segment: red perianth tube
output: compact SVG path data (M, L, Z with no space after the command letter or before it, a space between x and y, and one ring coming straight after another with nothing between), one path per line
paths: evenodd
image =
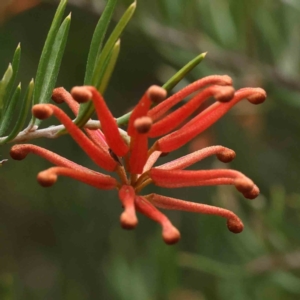
M50 117L53 113L58 120L64 125L69 133L73 138L81 147L94 162L101 167L109 171L114 171L117 166L117 162L111 157L109 153L98 147L81 131L63 111L54 105L50 104L38 104L32 107L32 111L34 116L40 119L45 119Z
M94 173L81 171L82 170L76 170L64 167L53 167L39 173L37 179L40 184L45 187L52 186L57 180L57 176L64 176L69 177L100 189L108 190L116 188L118 182L113 177L99 173L95 172Z
M164 209L178 210L191 212L205 214L214 215L222 217L227 219L227 225L229 230L234 233L240 233L243 229L243 224L236 214L226 209L221 208L204 204L201 204L177 199L156 194L151 194L144 197L155 206Z
M151 86L147 90L133 110L129 120L127 132L129 136L134 136L136 131L135 129L134 122L139 118L146 116L150 108L152 103L156 103L162 101L166 96L166 91L162 88L158 86Z
M129 148L125 141L121 137L116 121L107 106L103 98L95 88L91 86L86 87L92 92L92 98L98 118L101 123L101 128L105 136L107 143L114 153L118 156L123 157L129 150Z
M240 172L233 170L226 169L204 170L199 170L195 171L189 170L165 170L157 168L152 168L149 172L150 177L156 185L163 187L173 188L177 187L192 186L198 186L202 185L203 181L222 178L231 178L235 179L234 183L239 190L243 192L252 190L254 185L253 181L248 178Z
M232 161L235 157L236 156L234 151L228 148L221 146L216 145L218 146L213 146L204 148L184 156L177 159L156 167L158 169L173 170L184 169L203 159L213 155L216 155L220 161L224 162L228 162ZM160 153L162 152L155 151L154 153L156 152Z
M148 143L148 139L147 135L143 134L138 135L131 138L131 150L129 160L129 172L135 174L141 174L143 171L144 166L147 160Z
M94 171L77 164L76 163L65 158L53 152L38 146L31 144L18 144L20 145L15 145L11 148L10 153L11 157L16 160L22 160L30 153L36 154L37 155L45 159L58 166L70 168L76 170L78 170L88 172L96 172Z
M154 151L148 158L145 165L144 166L143 170L142 174L143 173L151 169L152 167L161 155L163 153L159 151Z
M232 85L232 80L229 76L225 75L211 75L213 76L208 76L198 80L187 86L168 98L158 105L150 110L148 114L153 120L156 120L165 114L168 110L188 96L193 93L208 85Z
M251 103L256 104L262 103L266 97L266 93L263 89L259 88L246 88L240 90L235 93L235 97L230 101L226 103L216 103L212 105L202 112L188 123L178 130L167 135L158 140L155 145L155 150L165 152L170 152L175 150L179 148L188 142L213 124L225 114L231 108L240 101L246 97Z
M69 92L66 91L63 87L59 87L59 88L54 89L52 95L52 100L57 103L60 104L60 103L65 102L76 116L78 115L79 108L79 104L78 103ZM106 150L108 149L108 145L107 144L103 133L99 129L97 130L93 130L86 128L84 128L87 134L96 145Z
M134 123L135 133L131 138L130 146L129 169L130 173L137 174L141 174L148 157L148 133L152 125L152 120L148 117L142 117L137 119L136 119Z
M146 216L154 221L159 223L162 227L162 234L164 241L168 244L172 244L177 243L180 238L180 234L178 230L174 227L167 217L153 206L150 202L143 197L139 196L136 196L135 200L136 208L137 210Z
M164 135L168 133L177 127L185 120L195 111L208 99L213 96L220 102L224 102L228 101L233 97L234 93L234 89L229 86L210 86L204 90L199 93L189 101L181 107L166 116L159 121L154 124L153 125L149 133L149 137L153 138L159 136Z
M122 213L120 218L121 226L126 229L130 229L135 228L138 222L135 211L135 192L132 186L127 185L123 185L119 191L119 197L123 206L124 206L124 212Z

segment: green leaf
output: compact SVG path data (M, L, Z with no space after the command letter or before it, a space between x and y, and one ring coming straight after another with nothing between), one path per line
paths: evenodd
M180 81L204 59L207 53L208 52L206 52L199 55L192 60L188 63L182 68L165 83L162 87L168 91L168 92L180 82Z
M102 44L115 7L117 0L108 0L108 1L102 14L98 22L93 35L89 52L88 57L85 76L84 83L85 85L89 85L92 84L92 79L94 75L95 67L97 60L98 56L99 56Z
M115 44L113 49L112 50L108 60L108 62L103 73L101 82L99 87L97 88L102 95L103 95L108 85L110 79L114 70L120 51L120 38Z
M65 18L65 19L61 25L53 43L50 55L47 61L47 65L42 76L43 80L42 84L41 84L38 89L39 92L38 97L36 93L35 94L36 89L34 89L33 102L34 104L41 103L47 103L51 99L52 91L55 86L59 70L67 39L70 26L71 18L71 14ZM39 124L41 120L36 120L34 124Z
M21 57L21 48L20 43L19 43L15 51L13 58L12 64L13 74L7 86L6 90L5 97L7 100L6 102L4 99L4 112L7 108L7 106L9 102L9 100L12 96L13 92L13 87L16 80L17 75L19 70L20 61Z
M8 68L5 73L2 80L0 82L0 120L2 119L2 115L4 114L6 110L13 92L13 87L19 68L21 53L21 48L19 43L18 45L13 56L13 60L12 64L9 64Z
M0 128L0 136L1 136L6 132L10 125L12 121L16 105L20 98L21 90L21 84L19 84L15 90L15 91L8 105L8 107L3 118Z
M44 75L48 65L52 50L52 46L56 37L57 34L60 27L64 12L67 4L67 0L62 0L59 5L57 9L56 13L54 17L49 31L43 48L38 67L36 77L36 82L34 92L34 98L33 100L35 104L39 103L39 98L43 84L45 75Z
M169 92L174 87L192 70L204 59L207 53L208 52L206 52L199 55L189 62L175 74L165 83L162 87ZM123 125L127 123L129 119L132 112L128 112L128 113L122 116L117 119L117 124L119 125Z
M105 64L107 64L107 60L115 44L133 15L136 8L136 1L134 1L128 8L123 15L110 36L107 41L102 51L97 60L97 62L92 80L92 86L99 87L101 83L102 78L101 74L101 70L105 67ZM90 103L81 104L80 109L78 116L75 121L75 122L80 128L86 123L91 116L94 110L92 102L88 102Z
M13 76L13 69L11 64L9 64L9 65L3 76L2 80L0 82L0 121L1 119L2 111L4 107L5 99L5 98L7 87Z
M36 80L33 98L33 104L42 103L41 98L42 91L46 77L47 77L46 72L49 67L49 63L53 50L53 46L57 37L58 32L60 29L63 16L67 4L67 0L61 0L54 17L49 31L43 48L38 67L36 75Z
M32 79L27 88L26 93L23 100L21 109L19 115L19 116L13 129L7 138L1 141L0 144L4 144L14 139L22 129L25 123L28 111L31 105L32 101L34 86L34 80Z

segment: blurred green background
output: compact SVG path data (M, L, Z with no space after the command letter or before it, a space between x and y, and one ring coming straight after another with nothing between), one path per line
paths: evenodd
M237 236L227 230L224 219L181 212L166 212L181 232L183 238L177 245L169 247L163 243L159 226L140 215L139 224L135 231L125 231L120 228L119 217L122 209L116 191L104 192L66 178L60 178L56 185L46 190L36 183L36 174L51 165L41 158L31 155L22 162L10 160L0 170L0 300L21 299L103 299L148 300L152 299L195 300L300 299L300 156L300 93L300 4L298 0L154 0L150 1L138 0L137 12L121 39L121 52L115 72L105 96L115 116L120 116L133 106L149 85L163 83L181 67L200 52L209 51L206 59L173 90L204 76L214 74L227 74L233 77L235 87L262 86L268 93L267 103L259 106L252 106L246 102L240 104L216 124L188 145L165 158L169 160L205 146L220 144L235 150L238 156L229 166L241 171L254 180L261 190L261 195L253 201L245 200L231 187L205 187L168 190L150 186L147 190L192 201L217 205L231 209L243 219L246 229ZM3 1L0 7L0 72L4 72L18 43L22 43L22 55L20 79L25 86L34 75L45 38L57 5L56 1L21 0L17 1ZM71 2L66 11L72 11L71 29L57 85L69 89L73 86L82 84L89 44L95 26L105 2L98 0L91 1L78 0ZM86 166L96 168L69 136L53 140L40 139L31 142L47 148ZM198 169L223 167L214 159L208 159L194 166ZM131 1L119 0L115 16L116 21ZM10 144L0 148L0 159L9 158ZM52 119L43 126L53 124Z

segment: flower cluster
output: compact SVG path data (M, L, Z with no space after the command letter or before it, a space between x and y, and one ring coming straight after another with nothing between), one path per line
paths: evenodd
M18 160L24 159L30 152L38 155L57 165L39 173L37 177L38 182L45 187L53 185L56 181L58 176L67 176L100 189L110 190L117 189L124 209L120 219L123 228L131 229L137 225L136 210L162 225L162 235L165 242L169 244L176 243L180 238L180 234L170 221L158 208L180 210L220 216L227 219L227 225L229 230L235 233L243 231L243 223L233 212L219 207L185 201L156 194L140 195L143 188L151 183L161 187L174 188L193 186L224 185L232 185L248 199L254 199L259 194L259 190L253 181L238 171L227 169L199 170L184 170L189 166L209 156L215 155L222 163L230 162L235 156L235 151L221 146L213 146L204 148L162 165L153 167L159 157L177 149L187 143L214 123L236 104L244 98L254 104L262 103L266 97L265 91L260 88L245 88L235 91L230 77L213 75L203 78L194 82L168 98L164 89L158 86L152 86L147 90L133 110L128 122L127 134L130 139L124 139L118 127L115 119L108 108L103 98L93 86L74 87L69 94L64 88L54 89L52 99L57 103L66 102L72 110L77 115L80 103L92 100L99 120L101 124L101 130L84 129L85 133L73 123L71 119L57 106L50 104L38 104L33 107L32 112L37 119L46 119L53 115L64 125L68 132L93 161L104 170L118 174L119 179L86 168L43 148L31 144L15 145L11 150L11 157ZM193 113L210 97L216 99L215 103L209 106L194 117ZM191 99L174 111L174 106L191 94L195 95ZM149 138L158 138L151 147L148 147Z

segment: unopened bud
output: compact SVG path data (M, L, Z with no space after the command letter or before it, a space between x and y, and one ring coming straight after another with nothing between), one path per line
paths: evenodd
M46 170L41 172L37 175L37 180L41 186L45 187L49 187L53 185L57 180L57 175L52 172L50 172Z
M159 103L165 99L167 95L167 91L166 90L159 86L154 85L148 88L150 89L147 90L147 94L150 99L153 103Z
M164 242L169 245L174 244L178 242L180 238L180 232L172 225L171 225L164 228L162 234Z
M37 104L32 107L32 114L37 118L41 120L47 119L48 118L53 114L53 110L52 109L49 105L45 104Z
M143 134L147 133L151 129L152 123L152 119L149 117L146 116L144 117L139 118L134 121L134 126L138 133Z
M266 92L262 89L260 88L256 88L254 89L253 90L253 94L246 98L253 104L259 104L264 102L267 96Z
M235 92L234 88L230 86L222 86L224 87L219 87L219 88L215 95L216 100L220 102L226 102L230 101L233 97Z
M15 145L11 148L10 152L10 156L15 160L22 160L28 155L28 151L25 150L23 145Z
M226 163L230 162L236 157L236 153L232 150L227 148L227 149L221 152L216 154L217 158L222 162Z
M61 87L57 87L59 88L55 88L52 93L52 97L51 97L54 102L58 104L60 104L64 102L65 102L64 97L65 89Z
M255 199L259 194L260 192L259 188L255 185L254 185L252 189L249 191L247 191L243 192L244 197L251 200Z
M73 87L71 91L71 94L74 99L79 103L84 103L89 101L92 97L92 93L89 89L84 86Z
M239 233L243 231L244 226L241 220L237 218L232 218L227 220L227 226L230 231L234 233Z
M246 193L251 191L253 189L254 185L253 181L247 178L236 178L234 184L235 186L238 191L242 193Z

